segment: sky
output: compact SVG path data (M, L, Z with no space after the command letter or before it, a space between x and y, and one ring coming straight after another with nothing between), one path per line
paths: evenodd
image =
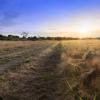
M0 33L1 33L5 35L10 34L20 35L20 33L25 31L30 33L30 35L52 36L62 36L87 37L91 36L95 37L100 36L100 0L0 0Z

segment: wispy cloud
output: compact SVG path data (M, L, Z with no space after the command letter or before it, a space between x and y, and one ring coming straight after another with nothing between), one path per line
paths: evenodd
M11 26L17 24L15 21L15 20L19 15L19 14L14 8L13 10L11 6L12 2L11 3L7 1L9 0L0 0L0 29L4 28L5 27Z

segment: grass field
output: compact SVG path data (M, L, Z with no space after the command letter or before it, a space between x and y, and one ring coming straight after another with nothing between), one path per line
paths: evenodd
M0 41L0 100L99 100L100 98L100 40L80 40L52 41L54 40L50 41L45 40L43 41Z

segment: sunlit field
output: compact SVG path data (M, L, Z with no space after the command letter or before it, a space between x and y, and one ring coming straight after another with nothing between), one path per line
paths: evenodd
M100 0L0 0L0 100L100 100Z
M48 41L50 40L43 40L41 41L0 41L0 100L99 100L100 96L100 40L64 40L60 41L54 40Z

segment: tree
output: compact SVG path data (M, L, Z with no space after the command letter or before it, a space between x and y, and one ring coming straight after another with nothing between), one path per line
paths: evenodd
M20 34L24 37L22 38L27 38L28 34L28 32L23 32Z

